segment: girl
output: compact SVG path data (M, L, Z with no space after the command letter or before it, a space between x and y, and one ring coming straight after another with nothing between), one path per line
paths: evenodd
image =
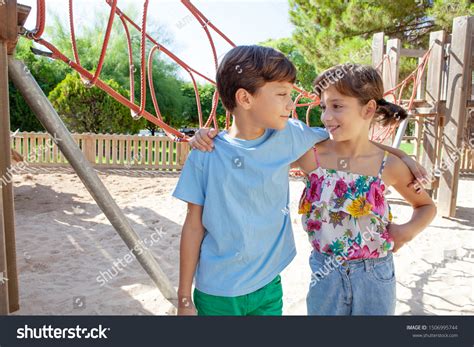
M316 145L296 162L305 174L306 186L301 197L299 207L304 229L307 233L313 249L310 258L312 276L307 301L308 315L393 315L396 301L395 290L396 284L392 254L428 226L436 214L436 207L426 192L417 193L409 186L413 176L401 159L381 149L369 141L369 130L375 121L384 125L406 118L407 114L402 108L383 100L383 83L376 70L368 66L344 64L330 68L317 77L314 84L321 99L322 121L330 135L330 139ZM389 186L393 186L413 208L413 214L409 222L399 225L391 223L392 215L384 194Z

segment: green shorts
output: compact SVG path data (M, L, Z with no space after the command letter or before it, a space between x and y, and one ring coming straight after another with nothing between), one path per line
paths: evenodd
M233 297L227 297L210 295L202 292L196 289L194 291L194 303L199 316L251 316L255 315L260 316L273 315L275 316L282 315L283 301L283 294L280 274L275 279L265 286L249 294Z

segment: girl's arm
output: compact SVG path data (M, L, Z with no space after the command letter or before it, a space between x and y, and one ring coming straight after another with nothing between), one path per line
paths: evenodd
M178 293L178 315L195 315L196 311L193 303L191 293L193 280L197 264L198 264L201 244L204 236L204 228L202 224L202 206L190 203L188 203L188 209L186 218L182 230L180 246L180 269Z
M383 174L384 181L388 184L393 186L413 208L413 213L410 220L406 223L398 225L393 223L389 225L389 232L395 242L394 251L396 251L406 243L410 241L419 233L428 226L435 217L437 209L434 203L428 194L423 189L420 193L416 193L413 189L409 187L409 183L413 181L413 176L408 168L400 158L390 155L386 168Z

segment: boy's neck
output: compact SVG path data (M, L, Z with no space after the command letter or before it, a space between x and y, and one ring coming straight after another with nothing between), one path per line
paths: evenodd
M252 122L250 120L251 115L247 114L238 114L237 116L233 114L233 121L231 126L228 131L228 135L233 138L236 138L244 140L253 140L258 138L262 136L265 132L265 128L261 128L257 126Z

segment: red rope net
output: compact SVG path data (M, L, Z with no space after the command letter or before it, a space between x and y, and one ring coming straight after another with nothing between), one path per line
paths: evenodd
M418 87L421 82L431 54L432 47L431 46L423 56L420 62L415 70L411 72L408 76L394 87L388 90L384 93L384 97L392 97L390 101L405 108L409 114L412 112ZM378 142L383 142L390 137L393 136L399 125L399 122L396 123L385 127L372 127L371 136L370 134L371 140ZM391 61L388 55L384 55L383 59L375 68L380 71L381 67L385 66L390 73L391 69ZM405 104L402 103L402 97L404 89L408 87L412 83L413 83L411 96ZM389 81L392 86L394 81ZM392 77L389 72L389 79Z
M50 50L52 58L63 61L80 74L83 81L88 87L96 86L104 91L116 100L130 109L132 117L137 118L142 117L162 128L166 134L174 141L189 141L185 135L163 121L153 84L152 67L154 54L159 50L166 55L188 73L194 89L200 127L207 127L212 125L218 130L216 113L219 97L216 89L214 93L211 111L205 122L203 117L199 93L196 81L197 75L215 86L215 81L201 73L182 60L148 34L146 28L149 0L144 0L141 25L136 23L117 7L117 0L104 0L111 7L100 56L94 73L87 70L81 65L76 40L73 7L73 0L68 0L69 14L70 36L73 54L73 59L68 58L51 43L42 37L46 21L46 7L45 0L37 0L37 10L36 25L34 30L26 32L26 36ZM101 80L100 75L105 59L113 23L116 16L120 19L126 36L129 61L130 98L126 98ZM217 53L211 30L227 42L230 46L235 47L234 43L188 0L181 0L181 2L203 29L208 39L216 70L218 65ZM392 96L396 104L401 104L402 91L408 84L413 82L413 91L407 107L408 111L412 109L417 87L420 83L431 52L431 47L424 56L418 67L406 78L393 88L387 91L384 96ZM140 101L138 106L135 100L135 88L134 77L135 71L131 40L130 27L141 33L140 52ZM311 109L319 104L319 99L314 93L310 93L294 85L295 90L299 93L294 100L296 106L292 113L292 118L298 118L296 107L307 107L306 116L306 122L309 126ZM375 141L381 142L393 135L399 124L395 124L387 127L372 128L371 139ZM145 109L147 88L147 81L154 108L155 114L150 113ZM381 69L385 62L390 70L390 59L386 54L376 68ZM226 116L226 129L230 126L230 115L227 111ZM152 43L152 47L146 57L146 43ZM298 103L303 97L311 101L304 103Z
M37 14L35 30L27 31L26 36L49 50L52 58L63 61L80 74L83 81L88 87L96 86L104 91L116 100L130 109L133 118L138 118L142 117L162 128L166 134L174 141L187 141L188 139L185 135L163 121L153 84L152 67L154 54L159 50L166 55L188 73L193 85L198 113L199 127L213 126L218 129L216 113L219 97L217 90L214 92L211 112L205 122L203 117L199 93L196 81L197 75L215 86L215 81L201 73L182 60L148 34L146 28L149 0L143 1L143 8L141 26L136 23L117 6L117 0L104 0L110 7L110 13L98 63L94 73L85 69L81 64L77 46L74 21L73 0L68 0L70 33L73 55L72 60L65 55L51 43L42 37L46 21L46 7L45 0L37 0ZM120 19L126 36L129 60L130 87L129 100L101 80L100 76L107 52L107 48L111 34L113 22L116 17ZM211 30L233 47L236 45L221 31L200 11L188 0L181 0L181 2L203 29L208 39L216 70L218 65L217 53ZM135 71L131 40L130 27L141 33L140 52L140 101L138 106L135 100L135 90L134 75ZM319 99L314 95L294 86L295 90L299 93L297 100L303 97L311 99L310 103L301 104L296 107L308 106L307 121L309 121L309 110L315 105L319 104ZM155 114L150 113L145 109L147 88L147 81L154 108ZM153 46L146 57L146 47L150 42ZM227 111L226 116L226 127L229 127L230 115ZM297 117L296 110L292 117Z

